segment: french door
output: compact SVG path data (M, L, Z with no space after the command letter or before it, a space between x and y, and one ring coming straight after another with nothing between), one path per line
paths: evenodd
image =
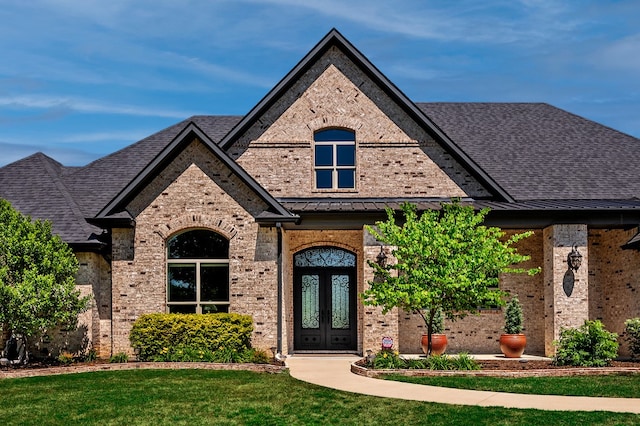
M294 269L294 345L296 350L315 350L319 351L330 350L357 350L356 305L356 289L355 268L345 267L300 267Z

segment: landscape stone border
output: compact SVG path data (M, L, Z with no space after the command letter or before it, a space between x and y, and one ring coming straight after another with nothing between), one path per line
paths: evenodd
M125 370L148 369L176 370L183 369L221 370L240 371L247 371L273 373L280 373L287 370L287 366L279 366L271 364L233 363L228 364L222 363L194 362L128 362L126 363L111 363L79 364L64 366L37 368L9 368L0 370L0 379L17 378L82 373L101 371L120 371Z
M436 370L414 369L369 369L354 362L351 365L351 372L358 375L371 378L382 378L387 375L400 375L412 377L431 377L454 376L493 377L552 377L575 376L629 375L640 375L640 367L577 367L545 369L517 370Z

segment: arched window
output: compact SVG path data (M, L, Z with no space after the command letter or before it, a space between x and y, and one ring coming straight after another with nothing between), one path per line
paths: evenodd
M315 185L317 189L355 189L355 134L352 130L338 129L328 129L316 132L314 136L315 148L314 147L315 181Z
M203 313L228 312L229 306L229 241L217 233L207 230L198 229L185 232L174 236L167 241L167 313Z

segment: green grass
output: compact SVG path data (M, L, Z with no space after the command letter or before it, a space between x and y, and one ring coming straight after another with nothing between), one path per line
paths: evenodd
M640 424L640 415L597 412L557 412L448 405L389 399L353 394L324 388L295 380L286 373L272 375L263 373L197 370L133 370L0 380L0 423L8 425L81 425L88 424L111 425L198 425L202 424L283 425L310 424L355 425L378 424L403 424L546 425L624 425Z
M640 375L626 376L607 375L601 376L549 377L512 378L462 376L456 377L408 377L397 375L392 375L384 378L391 380L428 385L455 388L531 394L583 396L603 397L640 398Z

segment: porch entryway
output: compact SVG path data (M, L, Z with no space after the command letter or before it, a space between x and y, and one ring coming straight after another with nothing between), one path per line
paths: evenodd
M357 350L356 303L356 255L340 248L330 247L316 247L297 253L294 257L294 350L303 351L353 351Z

